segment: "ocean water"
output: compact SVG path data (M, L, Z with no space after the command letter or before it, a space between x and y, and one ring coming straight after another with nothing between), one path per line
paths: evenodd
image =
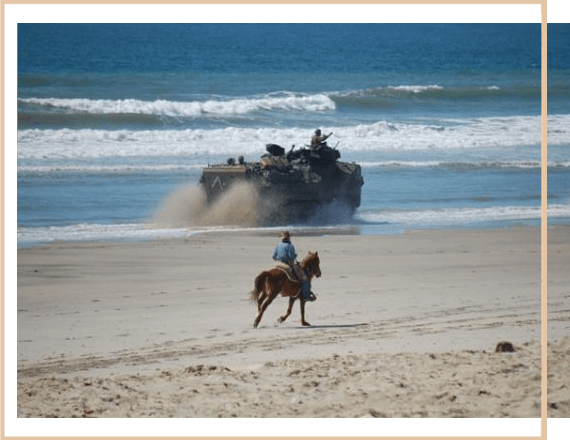
M235 194L215 216L207 216L197 186L202 167L241 155L251 162L265 152L265 145L273 142L286 148L307 145L315 128L334 133L328 144L338 148L343 159L363 165L362 204L350 222L329 218L328 226L362 234L394 234L413 229L489 228L541 224L541 30L539 24L279 24L18 24L18 247L64 240L145 240L164 237L179 237L214 229L257 228L234 213L248 204L247 194ZM567 223L570 219L570 54L566 44L570 37L570 25L549 25L548 80L548 189L549 223ZM292 227L320 228L317 221Z

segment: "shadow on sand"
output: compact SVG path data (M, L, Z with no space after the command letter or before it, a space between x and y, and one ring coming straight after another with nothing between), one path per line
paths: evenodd
M305 327L302 326L302 328L312 329L316 329L337 328L352 328L364 326L368 326L370 324L366 323L358 323L356 324L341 324L333 325L335 324L327 325L313 325Z

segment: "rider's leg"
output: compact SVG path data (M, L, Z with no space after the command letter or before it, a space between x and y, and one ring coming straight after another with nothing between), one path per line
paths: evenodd
M309 281L305 279L301 281L301 293L304 299L310 301L314 301L316 298L314 294L312 293L311 289L311 285Z
M302 269L301 269L297 263L293 263L291 266L297 278L301 280L301 294L305 300L309 301L313 301L316 299L315 295L311 291L311 285Z

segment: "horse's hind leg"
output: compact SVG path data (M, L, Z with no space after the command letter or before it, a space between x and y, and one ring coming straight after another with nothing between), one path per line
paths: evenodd
M295 297L290 297L288 307L284 315L281 316L278 320L279 324L280 323L284 322L291 313L293 305L296 299Z
M254 328L258 328L257 327L262 318L262 316L267 307L271 304L276 295L272 294L274 293L269 293L268 292L267 297L261 306L256 317L254 321Z
M300 300L301 318L301 322L303 326L310 326L310 322L309 324L305 319L305 302L307 302L303 299Z
M267 296L267 294L264 288L260 293L258 297L257 302L258 314L261 310L261 307Z

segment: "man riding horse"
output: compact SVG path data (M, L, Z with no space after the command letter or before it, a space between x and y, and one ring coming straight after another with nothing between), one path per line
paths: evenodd
M290 240L289 232L284 232L282 236L282 242L278 244L274 251L273 258L286 263L288 267L275 267L261 272L254 280L254 287L250 294L250 298L257 303L258 312L254 322L254 329L258 326L266 309L278 295L289 298L289 302L286 312L278 319L280 323L284 322L291 313L293 305L298 298L300 300L301 324L306 327L310 325L305 319L305 303L316 299L310 290L310 282L312 278L321 276L319 253L309 251L307 255L299 264L296 260L296 251Z
M301 283L301 294L306 301L315 301L316 297L311 290L310 282L307 278L306 274L302 271L297 260L297 256L295 248L290 239L290 234L287 230L280 234L282 240L275 248L272 256L273 260L279 261L288 265L297 278Z

